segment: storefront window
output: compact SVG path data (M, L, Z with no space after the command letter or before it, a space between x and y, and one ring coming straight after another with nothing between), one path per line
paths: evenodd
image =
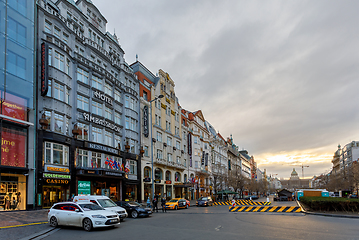
M144 170L144 178L150 178L151 176L151 169L149 167L145 167Z
M88 151L80 149L78 150L78 154L76 166L79 167L88 167Z
M69 147L64 145L49 142L45 142L45 163L63 165L68 165L69 151Z
M155 170L155 179L158 180L162 180L162 170L158 168Z
M135 185L127 185L126 190L126 195L125 200L132 201L137 201L137 186Z
M14 210L26 210L26 177L21 174L10 174L2 173L0 179L0 211L7 210L5 211Z
M171 180L171 172L170 171L166 171L166 181Z
M27 130L16 126L9 125L4 123L2 127L1 138L1 150L2 148L1 157L1 165L17 167L26 167L26 162L25 164L26 156L26 142Z
M94 168L100 168L102 167L101 154L101 153L92 152L91 167Z

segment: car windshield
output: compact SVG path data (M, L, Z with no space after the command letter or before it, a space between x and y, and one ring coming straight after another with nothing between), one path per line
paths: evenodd
M88 203L89 204L79 204L79 205L84 211L99 210L104 210L103 208L97 205Z
M117 206L112 200L108 199L99 199L96 201L98 201L100 205L104 208L109 207L117 207Z
M178 200L176 199L172 199L168 202L178 202Z
M130 206L134 206L137 207L142 206L140 204L136 202L130 201L131 202L127 202Z
M209 199L207 197L203 197L198 200L206 201Z

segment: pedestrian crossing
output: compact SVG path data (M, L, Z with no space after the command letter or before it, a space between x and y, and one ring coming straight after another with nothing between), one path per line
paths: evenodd
M236 205L271 205L271 202L255 202L251 200L235 200ZM230 201L227 201L223 202L214 202L213 205L232 205L232 202Z
M234 207L229 207L229 212L272 212L291 213L299 213L301 212L301 208L300 207L292 206L291 207L287 206L246 206L236 206Z

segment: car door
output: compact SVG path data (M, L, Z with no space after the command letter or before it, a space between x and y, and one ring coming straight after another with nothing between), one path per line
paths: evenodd
M179 204L179 208L185 208L186 204L186 201L184 199L180 199L178 203Z
M67 204L57 204L54 208L54 215L56 216L59 225L67 225L68 215L68 210Z
M69 204L67 214L68 214L67 219L67 224L69 225L78 226L82 226L82 219L83 213L81 209L75 204ZM79 211L76 211L77 210Z

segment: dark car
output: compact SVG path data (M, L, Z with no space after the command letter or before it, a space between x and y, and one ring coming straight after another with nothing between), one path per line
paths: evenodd
M136 202L132 201L117 201L116 204L121 207L126 209L127 213L133 218L136 218L141 216L144 217L148 217L152 212L151 208L146 208L144 207L140 204Z
M251 200L249 199L256 200L258 199L258 196L256 195L250 195L248 196L247 196L243 199L247 200Z
M198 207L199 206L211 206L213 205L213 201L211 197L203 197L199 198L196 202L196 206Z

